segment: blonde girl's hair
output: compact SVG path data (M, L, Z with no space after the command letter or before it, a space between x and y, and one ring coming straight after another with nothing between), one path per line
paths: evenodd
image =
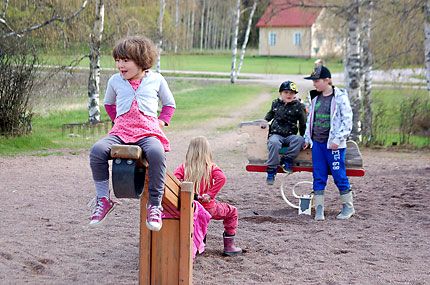
M119 40L116 44L112 52L112 55L115 60L120 59L128 59L132 60L143 70L147 70L151 68L154 64L157 58L158 54L157 48L154 44L150 39L143 36L130 36Z
M190 142L186 156L185 165L185 169L184 180L187 181L193 182L195 191L198 194L204 194L200 193L201 183L205 183L206 189L210 186L210 180L211 170L213 163L212 152L208 140L203 136L194 137Z

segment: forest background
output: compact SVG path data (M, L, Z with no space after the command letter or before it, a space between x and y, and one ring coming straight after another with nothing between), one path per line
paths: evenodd
M82 85L69 86L77 76L76 66L88 67L90 38L94 33L94 24L97 20L97 5L103 4L104 13L103 36L100 42L101 68L112 68L110 53L115 40L127 35L145 34L156 43L161 43L161 65L178 70L207 70L212 78L225 76L214 74L219 69L208 63L215 58L216 63L226 62L225 71L229 71L231 51L247 41L245 61L244 66L253 66L262 61L264 66L260 73L274 72L270 67L274 65L285 66L296 66L275 71L284 74L308 73L316 59L300 59L284 57L263 57L257 55L258 33L255 24L271 1L201 0L165 0L85 1L81 0L59 1L47 0L37 1L21 0L11 1L4 0L0 20L0 34L3 42L24 38L36 51L38 63L54 65L59 69L45 71L43 79L39 76L33 94L28 99L30 105L27 114L32 122L30 129L34 132L39 120L47 119L47 112L40 112L46 105L46 101L57 104L56 113L60 109L72 110L77 101L82 101L86 91ZM374 88L371 100L363 105L373 107L362 111L361 118L371 117L372 135L365 142L369 145L397 145L417 147L428 147L430 143L429 136L429 93L422 81L425 77L425 33L427 1L377 1L355 0L333 1L286 1L279 1L286 5L307 5L315 3L330 10L333 16L325 25L344 36L346 43L351 39L349 18L351 5L362 8L357 15L368 20L366 8L372 7L370 40L367 47L371 54L371 68L379 70L408 69L419 70L411 75L411 82L390 80L377 82L379 87ZM336 72L342 72L343 66L350 66L348 54L343 58L324 58ZM66 97L52 84L53 74L60 70L67 70L66 75L56 79L63 81L60 86L68 86ZM55 127L58 133L60 120L78 123L85 121L85 115L62 114ZM206 85L186 82L177 79L178 92L188 93L186 86L202 91ZM227 87L223 84L214 87L219 93L226 88L232 88L228 93L234 94L237 87ZM6 145L17 145L15 139L1 137L0 142ZM258 4L252 16L248 39L247 27L254 2ZM235 32L235 21L240 13L237 36ZM38 87L50 85L49 91ZM67 102L67 107L58 107ZM79 109L86 103L80 102ZM190 76L183 72L180 76ZM246 79L246 72L241 75ZM348 88L348 81L343 84ZM183 102L188 106L191 102ZM7 108L2 104L2 110Z

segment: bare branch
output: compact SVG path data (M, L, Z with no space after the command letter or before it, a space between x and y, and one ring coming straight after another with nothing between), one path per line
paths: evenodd
M33 26L27 28L17 32L13 30L13 29L9 27L4 19L0 19L1 21L0 22L8 27L11 32L5 34L0 37L2 38L6 38L12 36L22 37L23 35L35 30L42 28L52 23L57 21L60 22L68 22L75 18L76 17L85 9L87 5L91 0L84 0L80 8L76 11L70 16L66 18L61 17L57 15L54 15L49 19L42 23L33 25Z
M4 18L0 18L0 24L4 25L9 31L13 32L13 30L8 24L5 20Z

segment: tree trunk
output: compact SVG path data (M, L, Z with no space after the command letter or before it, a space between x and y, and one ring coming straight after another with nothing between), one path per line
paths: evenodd
M374 1L370 0L365 8L363 24L362 33L362 51L363 73L363 85L362 89L363 97L363 117L362 115L363 122L362 127L363 141L367 146L372 139L372 120L373 116L372 105L372 100L371 96L372 90L372 68L373 62L372 58L372 53L370 49L371 35L371 31L373 8L373 2Z
M188 6L187 6L185 11L185 37L184 35L185 42L185 46L186 50L189 50L190 47L189 46L190 28L190 24L191 20L190 21L191 16L190 15Z
M252 23L252 21L257 5L257 0L254 0L254 1L249 17L247 25L247 27L243 44L242 45L241 53L239 62L236 74L236 78L239 76L243 62L246 50L247 43L248 41Z
M232 59L231 70L230 79L231 83L235 83L236 79L236 63L237 45L239 28L240 16L240 10L241 0L237 0L236 7L236 12L234 26L234 32L232 42Z
M190 39L191 47L189 48L193 49L194 47L194 35L195 19L195 5L194 0L192 0L192 4L191 21L191 28Z
M8 0L4 0L3 3L3 7L1 15L1 19L2 18L4 19L6 15L6 10L7 12L9 2Z
M163 39L163 20L165 7L166 3L165 0L160 0L160 8L158 20L158 24L159 28L158 33L158 37L159 39L157 47L158 47L158 54L156 68L156 70L159 74L161 67L161 58Z
M179 28L179 1L181 0L176 0L175 5L175 31L174 48L174 53L177 53L178 47Z
M203 49L203 39L204 33L205 13L206 0L202 0L201 18L200 23L200 51L204 50Z
M223 43L224 43L225 31L225 20L221 22L221 28L220 26L221 32L220 30L220 35L219 46L218 44L219 49L223 49L224 48Z
M424 25L425 35L425 59L426 73L427 89L430 95L430 0L427 0L425 4L425 9L424 7L425 15L425 21Z
M351 0L351 5L349 10L348 29L348 34L346 52L345 78L346 80L345 84L347 88L353 114L353 124L350 138L355 141L359 141L361 132L360 125L360 110L361 106L360 97L360 79L361 77L360 72L361 62L360 55L359 32L359 10L360 0Z
M205 29L204 40L204 48L207 49L208 49L209 39L209 33L210 21L211 7L213 3L211 2L209 2L206 9Z
M93 29L93 32L90 37L90 71L88 83L88 95L89 99L88 103L89 117L89 122L92 124L100 122L99 91L100 93L100 47L102 38L104 23L104 0L96 0L95 6L95 17Z

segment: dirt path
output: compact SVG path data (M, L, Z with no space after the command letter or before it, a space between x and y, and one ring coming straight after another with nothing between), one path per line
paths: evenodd
M227 175L228 181L218 198L238 206L240 222L236 243L247 251L240 257L231 258L222 256L222 222L211 222L206 252L194 261L194 284L411 284L430 284L427 264L430 257L430 220L428 216L430 195L430 153L368 150L363 150L366 170L366 177L350 179L355 191L356 216L347 221L336 221L335 217L340 207L337 191L330 181L326 195L326 222L316 222L309 216L299 215L283 201L279 193L281 178L289 187L302 180L311 180L311 173L295 173L287 178L279 176L274 186L267 187L264 174L245 172L246 160L238 131L217 132L217 126L238 124L246 112L250 112L268 97L267 93L241 110L248 110L186 132L169 132L174 151L168 154L169 169L173 169L184 157L189 139L196 135L207 135L214 149L216 161ZM23 156L12 158L0 157L0 192L4 196L0 210L0 284L137 284L138 264L139 206L137 201L125 199L100 227L89 227L87 202L93 197L94 193L88 161L88 150L78 153L64 151L64 155L46 156Z

